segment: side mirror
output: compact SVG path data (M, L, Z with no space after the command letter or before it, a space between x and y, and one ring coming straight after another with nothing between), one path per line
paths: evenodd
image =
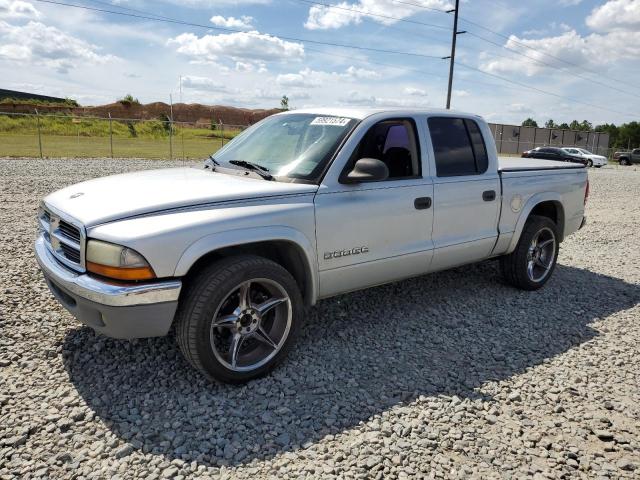
M363 158L356 161L356 162L353 168L347 175L342 178L342 183L356 183L386 180L389 176L389 170L385 163L380 160L372 158Z

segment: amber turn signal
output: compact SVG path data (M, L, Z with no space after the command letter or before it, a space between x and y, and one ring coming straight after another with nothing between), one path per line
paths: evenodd
M87 261L86 264L87 271L102 276L114 279L127 281L148 280L156 278L154 273L150 266L140 267L116 267L103 265Z

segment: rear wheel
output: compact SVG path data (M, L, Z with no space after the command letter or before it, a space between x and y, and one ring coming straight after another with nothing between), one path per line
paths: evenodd
M535 290L541 288L550 279L556 264L559 247L557 228L554 222L548 218L533 215L527 221L515 250L510 254L501 257L500 262L501 270L506 281L514 286L526 290Z
M204 270L193 280L180 303L176 319L178 343L185 358L197 369L210 379L232 383L241 383L265 374L274 368L286 355L293 343L302 315L302 298L296 282L288 271L273 261L258 256L238 256L216 262Z
M621 158L619 161L619 164L623 166L631 165L629 160L625 158Z

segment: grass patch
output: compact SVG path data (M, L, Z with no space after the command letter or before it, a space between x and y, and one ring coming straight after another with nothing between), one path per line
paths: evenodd
M10 97L6 98L0 99L0 104L18 104L22 105L45 106L60 106L75 107L79 107L78 102L72 99L67 98L61 101L47 100L36 99L30 98L16 98Z
M108 137L79 137L43 135L42 140L43 155L47 157L70 157L74 158L107 157L111 156L111 149ZM169 139L151 138L113 138L113 156L119 158L135 158L166 159L170 158ZM203 159L218 150L221 146L221 139L189 138L174 137L172 143L172 158ZM30 135L8 135L0 134L0 156L9 157L39 157L38 135L35 133Z
M239 129L210 129L174 124L170 132L169 124L161 119L141 121L111 121L112 138L108 120L66 116L40 116L40 126L43 155L49 157L107 157L111 155L110 138L113 140L113 157L170 158L169 143L171 139L173 158L204 158L217 150L225 143L240 133ZM12 116L0 114L0 156L39 156L38 132L37 119L33 116Z

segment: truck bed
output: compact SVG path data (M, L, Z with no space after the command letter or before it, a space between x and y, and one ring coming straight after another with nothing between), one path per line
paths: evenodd
M549 170L572 169L580 169L585 168L583 164L550 160L546 160L530 158L506 157L498 157L498 171L501 172L527 171L536 170Z

